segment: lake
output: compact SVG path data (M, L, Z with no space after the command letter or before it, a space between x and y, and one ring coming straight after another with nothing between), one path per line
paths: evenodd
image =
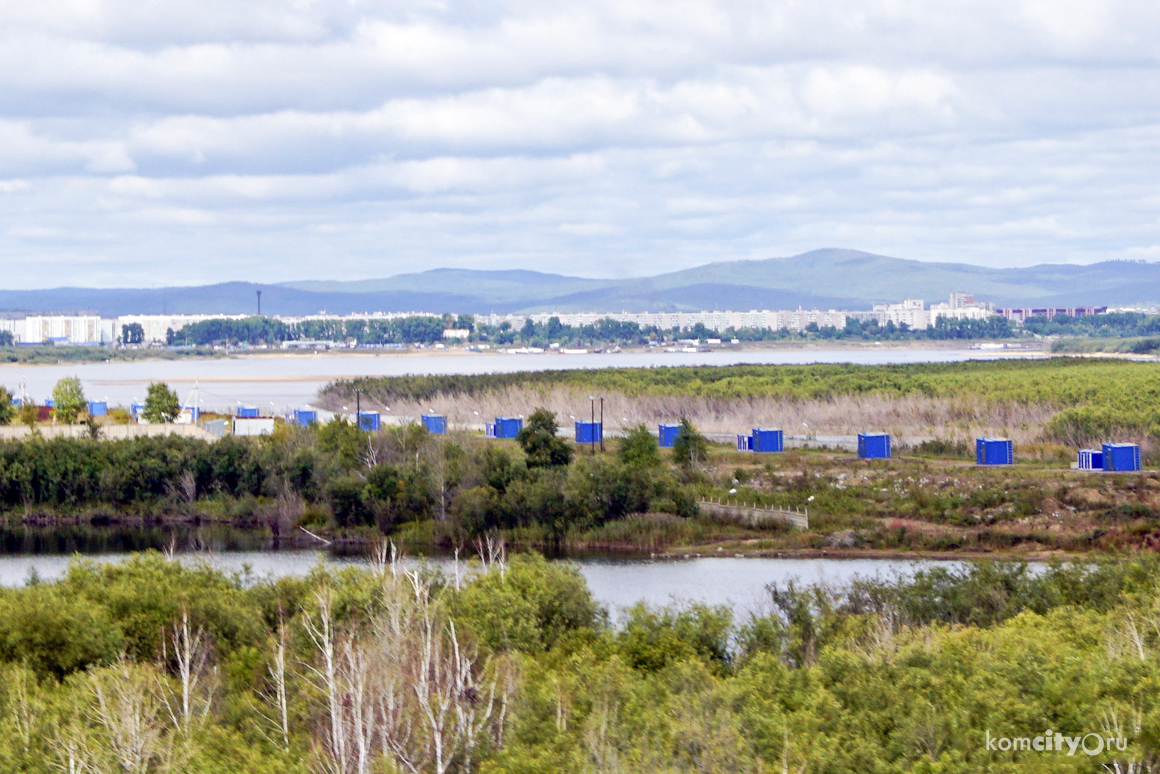
M796 579L809 583L844 584L856 577L881 577L908 576L922 568L939 564L931 560L877 559L699 557L686 559L629 559L585 557L567 560L577 564L595 598L616 616L617 611L641 601L656 605L687 601L729 606L739 618L765 611L764 592L766 585ZM323 551L301 550L216 552L177 555L184 562L204 562L226 572L249 571L256 578L302 576L320 563L366 565L365 557L334 557ZM0 555L0 586L22 586L33 572L44 581L61 577L73 557L64 554ZM411 563L424 561L441 567L450 577L455 571L452 558L433 557L407 560ZM127 551L86 555L86 559L98 562L118 562L131 555Z
M526 355L456 352L325 354L278 353L202 359L122 361L42 365L0 364L0 383L18 395L22 381L29 396L41 404L61 377L78 375L90 400L107 400L110 405L125 405L142 400L150 382L165 381L178 392L184 402L196 383L203 409L229 411L239 403L259 406L264 413L279 415L311 403L321 388L335 379L359 376L378 376L501 373L526 370L580 369L707 365L842 363L875 365L893 363L951 362L1012 356L988 350L872 347L859 349L832 349L725 350L700 353L668 353L660 351L569 355L552 354Z

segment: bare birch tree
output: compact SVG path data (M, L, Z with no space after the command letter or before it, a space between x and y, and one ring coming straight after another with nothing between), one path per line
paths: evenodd
M392 549L389 565L382 553L375 567L380 580L381 608L363 628L340 631L333 618L333 601L325 590L317 595L318 611L303 620L317 659L307 667L315 686L325 698L327 713L325 739L319 746L319 768L327 774L368 774L380 759L412 774L443 774L454 769L465 774L473 770L481 745L501 742L511 694L515 691L515 670L496 670L463 636L436 595L431 582L422 572L402 570Z

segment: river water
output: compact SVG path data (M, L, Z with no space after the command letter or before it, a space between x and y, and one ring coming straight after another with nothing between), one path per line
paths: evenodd
M79 375L89 398L124 405L142 398L150 381L167 381L185 399L196 383L202 407L229 411L237 403L255 404L271 414L310 404L320 388L334 379L364 375L467 374L558 369L708 365L837 363L866 364L949 362L996 357L996 352L974 350L873 347L861 349L824 349L732 350L698 353L635 352L576 355L517 355L486 353L272 354L222 358L41 365L0 365L0 383L14 391L22 384L30 397L42 402L60 377ZM685 601L729 605L739 617L764 611L765 586L795 578L805 582L843 584L855 577L909 575L934 562L907 560L778 559L715 556L664 560L599 558L574 558L596 598L613 613L639 601L657 604ZM34 575L46 580L64 574L74 550L91 552L96 548L82 541L14 541L8 535L0 546L0 585L21 585ZM365 559L334 557L324 552L295 550L238 550L183 555L183 561L205 561L226 571L247 571L260 578L304 574L320 562L357 564ZM123 561L131 550L156 543L149 536L131 535L106 543L106 551L86 554L92 561ZM434 558L428 560L453 574L451 559Z
M582 558L565 560L577 564L595 598L615 616L619 611L640 601L655 605L690 602L729 606L738 619L766 612L766 585L797 579L807 583L844 584L855 578L910 576L919 569L937 565L934 561L894 559L810 559L715 557L679 559L650 559ZM178 555L182 562L203 562L223 571L248 573L255 579L304 575L322 562L333 565L366 564L366 558L335 557L318 550L216 552ZM0 586L23 586L33 575L45 581L62 577L73 557L64 554L0 555ZM411 563L428 562L439 567L451 578L456 572L454 560L444 557L407 560ZM131 555L126 552L91 554L83 558L97 562L119 562ZM460 572L466 572L466 563L460 563Z
M708 365L837 363L868 364L950 362L997 357L991 350L870 347L859 349L829 349L724 350L694 353L656 351L573 355L550 354L528 355L458 352L327 354L276 353L217 358L50 364L46 365L0 364L0 384L17 394L22 384L30 397L41 404L61 377L78 375L90 400L107 400L110 405L125 405L142 400L149 382L167 381L185 401L196 384L202 408L228 411L239 403L259 406L264 413L282 414L294 408L309 405L322 387L335 379L360 376L434 375L496 373L530 370Z

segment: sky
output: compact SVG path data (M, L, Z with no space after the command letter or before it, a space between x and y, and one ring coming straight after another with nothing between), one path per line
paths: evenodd
M1160 3L1131 0L604 0L451 0L447 2L340 0L8 0L0 9L0 287L185 285L220 281L353 280L442 267L539 270L593 277L643 276L718 261L788 256L823 247L845 247L899 257L1001 266L1160 258Z

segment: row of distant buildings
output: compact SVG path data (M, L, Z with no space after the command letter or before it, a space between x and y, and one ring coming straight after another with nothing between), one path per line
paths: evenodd
M957 292L951 294L948 302L933 304L928 308L922 299L908 299L900 303L882 303L873 305L872 310L800 309L790 310L671 312L570 313L550 312L527 314L504 314L476 315L476 322L496 327L506 322L518 328L530 319L538 325L557 317L561 324L571 326L592 325L603 319L636 323L644 327L655 327L661 330L681 329L686 330L701 324L713 331L752 329L783 330L800 333L813 324L820 328L844 328L851 318L868 324L874 322L884 326L891 322L896 326L906 325L911 330L933 327L939 318L984 320L1002 312L989 303L976 302L972 294Z
M176 332L191 324L213 319L245 320L252 315L209 314L187 315L168 314L160 315L127 315L109 318L95 315L76 314L72 315L33 315L22 318L0 319L0 330L11 333L16 343L25 345L44 344L97 345L119 343L125 326L136 324L142 327L145 344L165 343L170 330ZM342 316L324 314L303 316L278 316L272 318L290 324L311 320L388 320L414 316L441 316L427 313L407 312L403 313L376 313Z
M889 323L915 330L933 327L939 318L982 320L998 315L1018 325L1031 316L1088 316L1107 312L1107 307L1057 307L997 309L990 303L976 301L971 293L951 293L948 301L927 306L922 299L908 299L898 303L874 304L871 310L810 309L678 312L557 312L475 315L476 324L499 326L505 322L518 329L530 319L537 324L546 324L555 317L564 325L575 327L592 325L606 319L665 330L693 328L699 324L712 331L755 329L801 332L813 325L841 329L852 319L885 326ZM8 331L19 345L52 344L94 345L119 343L124 327L135 324L142 326L145 344L165 343L169 331L178 331L191 324L211 319L245 319L249 315L128 315L111 318L83 315L33 315L22 318L0 319L0 331ZM278 316L274 318L290 324L311 320L389 320L412 316L440 316L427 313L408 312L341 315ZM464 337L466 331L449 331L450 337Z

